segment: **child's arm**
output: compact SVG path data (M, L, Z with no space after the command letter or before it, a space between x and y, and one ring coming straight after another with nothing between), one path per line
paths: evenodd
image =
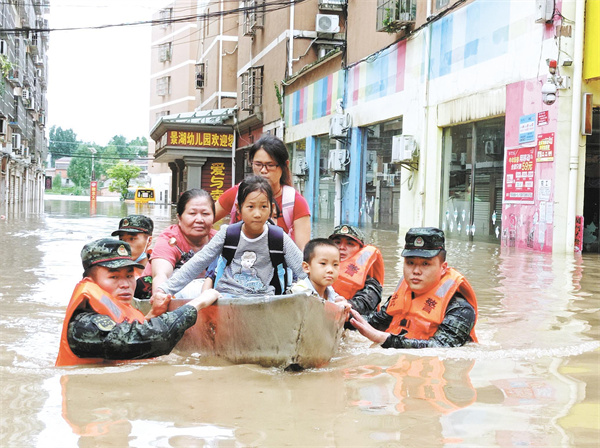
M288 235L284 233L284 248L283 246L285 260L287 265L298 278L301 279L306 278L306 274L302 268L303 255L299 248L294 242Z
M224 243L226 226L223 226L217 234L211 239L209 243L198 252L170 277L168 281L162 284L158 289L168 294L174 294L184 288L188 283L197 278L199 274L209 266L211 262L219 256L222 251Z

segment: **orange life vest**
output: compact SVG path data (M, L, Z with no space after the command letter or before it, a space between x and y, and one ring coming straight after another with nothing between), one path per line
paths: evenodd
M79 358L72 351L69 345L67 337L68 326L72 316L76 309L86 300L95 312L106 315L116 322L119 323L126 321L131 322L135 320L139 322L144 322L144 315L138 310L129 305L112 299L109 294L92 281L86 278L79 282L75 288L67 309L63 326L58 356L56 362L55 366L65 366L81 364L89 364L103 362L102 358Z
M339 276L335 283L332 285L335 291L346 299L351 299L360 289L364 288L366 277L374 277L383 287L384 277L384 264L381 252L375 247L370 245L366 245L353 255L340 263L339 270Z
M449 301L456 292L460 292L473 307L477 318L477 305L475 292L465 277L453 268L448 268L447 272L440 280L436 287L423 294L412 299L412 294L406 281L402 279L400 285L391 298L386 312L394 317L387 331L397 335L406 330L405 336L408 338L425 340L430 339L434 335L444 318ZM470 333L471 341L477 342L474 325Z

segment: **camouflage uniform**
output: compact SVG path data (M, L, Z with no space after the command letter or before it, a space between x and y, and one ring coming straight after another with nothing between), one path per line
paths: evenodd
M70 317L66 336L70 349L78 358L100 358L111 360L146 359L170 353L173 348L188 328L195 324L197 317L196 308L187 305L143 322L131 321L116 322L110 317L96 312L86 300L83 307L79 307ZM125 242L111 238L105 238L86 244L81 253L82 263L85 270L97 265L109 268L119 268L131 266L142 269L143 265L133 262L129 245Z

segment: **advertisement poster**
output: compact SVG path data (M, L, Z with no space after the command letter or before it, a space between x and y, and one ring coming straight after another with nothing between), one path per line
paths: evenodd
M529 115L525 115L520 117L519 122L519 144L521 144L535 141L535 134L536 114L531 114Z
M211 195L215 201L223 194L223 192L232 186L232 164L230 158L209 158L202 168L201 181L201 187Z
M554 160L554 133L545 133L543 134L538 134L537 145L537 149L536 162L550 162Z
M504 202L507 203L530 204L534 204L534 186L535 158L536 146L508 149L507 148L505 162Z

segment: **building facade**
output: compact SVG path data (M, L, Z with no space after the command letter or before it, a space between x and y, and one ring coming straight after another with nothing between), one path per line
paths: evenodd
M575 250L598 250L600 182L600 1L523 1L387 0L368 2L337 0L308 0L283 6L265 0L240 1L241 8L230 14L222 10L223 2L210 2L208 7L221 11L220 17L239 21L208 37L226 39L222 31L237 29L236 46L218 54L237 54L236 99L233 118L222 123L231 126L234 144L233 171L238 182L248 170L244 155L249 145L264 132L281 136L288 145L297 186L308 200L313 218L404 231L413 226L439 226L452 238L487 241L545 252L571 252ZM216 104L197 102L193 111L210 111ZM206 76L232 80L215 68L208 69ZM214 95L221 90L206 87L203 94ZM201 13L201 20L214 20L210 13Z
M22 0L11 0L1 3L0 8L0 152L1 159L0 182L0 203L4 205L33 202L42 203L45 185L44 163L46 159L48 144L44 131L45 127L47 106L46 94L47 54L48 44L47 21L44 17L49 11L49 0L43 0L39 2L26 2Z

